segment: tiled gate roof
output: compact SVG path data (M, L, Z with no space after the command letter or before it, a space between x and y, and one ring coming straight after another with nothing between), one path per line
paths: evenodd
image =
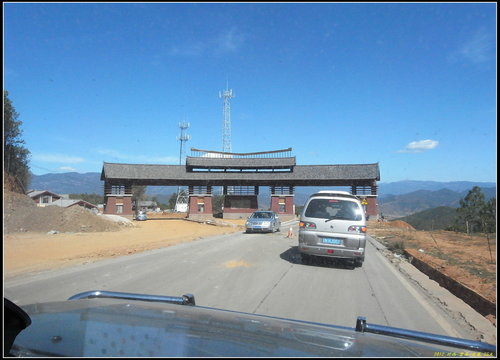
M116 183L131 182L137 185L152 185L169 186L173 185L236 186L240 185L249 186L347 186L351 185L366 186L374 185L380 180L379 163L371 164L320 165L295 165L291 170L275 168L261 169L257 171L250 171L244 168L240 171L228 171L220 168L207 169L203 171L188 171L188 167L184 165L161 165L108 163L104 162L100 180ZM230 159L234 161L243 159Z

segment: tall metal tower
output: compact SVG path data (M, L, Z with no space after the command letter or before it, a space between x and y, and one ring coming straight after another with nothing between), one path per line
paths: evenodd
M187 190L182 189L178 185L176 204L175 211L180 212L187 212L189 195ZM183 148L184 143L191 139L190 135L183 133L190 125L190 124L183 121L182 123L179 123L179 127L181 130L181 135L176 137L180 142L179 165L182 165Z
M185 142L191 139L190 135L185 134L184 132L188 127L189 129L190 124L183 121L184 122L179 123L179 128L181 129L181 133L180 136L177 136L177 140L181 141L180 142L179 164L180 165L182 165L183 145L184 143Z
M219 97L223 99L223 111L222 144L222 152L232 152L231 141L231 130L230 107L230 100L233 96L232 89L227 89L228 85L225 91L219 92Z

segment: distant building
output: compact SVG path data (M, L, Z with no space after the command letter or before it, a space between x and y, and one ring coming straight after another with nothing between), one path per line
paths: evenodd
M90 210L98 210L97 206L86 201L79 199L69 199L69 194L58 194L45 190L31 190L26 194L31 197L39 207L52 206L58 206L66 208L77 205Z
M56 194L46 190L31 190L26 194L29 196L34 200L37 205L38 206L43 207L53 202L62 198L62 196L58 194Z
M67 199L61 198L57 200L56 200L51 203L47 204L47 206L58 206L62 207L67 208L77 205L90 210L94 209L98 210L97 206L95 205L80 199Z
M154 201L146 200L142 201L138 201L138 206L137 211L146 211L144 212L156 211L157 205L158 204ZM133 209L135 210L135 202L134 205Z

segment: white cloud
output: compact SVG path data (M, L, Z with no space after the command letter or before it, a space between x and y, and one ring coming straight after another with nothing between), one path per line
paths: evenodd
M200 56L210 54L223 54L235 52L240 48L244 40L243 34L239 33L234 27L210 39L206 39L206 41L201 42L199 41L172 46L169 53L172 55L187 56Z
M77 170L75 168L67 166L63 166L58 168L59 171L72 172L76 172Z
M244 38L243 35L238 33L235 28L233 28L222 34L215 40L216 48L219 53L236 52L240 46L243 42Z
M491 59L492 54L493 42L492 36L483 29L479 29L466 40L456 51L451 54L450 58L452 61L463 60L475 63L482 63L486 62Z
M202 55L207 47L207 45L197 42L199 43L184 44L180 46L173 46L170 51L171 56L172 55L189 56L197 56Z
M126 154L110 149L98 149L97 151L98 153L107 157L108 158L103 160L107 162L116 161L122 161L135 163L156 164L178 164L179 160L179 157L171 156L153 156L134 154Z
M57 154L33 154L32 156L32 160L43 162L56 163L81 163L85 161L85 159L84 158L65 155Z
M414 141L407 144L404 150L400 150L399 152L412 152L410 153L421 152L433 149L437 147L439 143L438 141L432 140L426 139L428 140L424 140Z

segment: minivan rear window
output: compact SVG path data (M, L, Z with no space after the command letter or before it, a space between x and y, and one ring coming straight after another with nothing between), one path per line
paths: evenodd
M331 201L331 199L312 199L308 205L304 215L307 217L330 219L347 220L358 221L362 220L362 210L358 204L352 201L340 200Z

